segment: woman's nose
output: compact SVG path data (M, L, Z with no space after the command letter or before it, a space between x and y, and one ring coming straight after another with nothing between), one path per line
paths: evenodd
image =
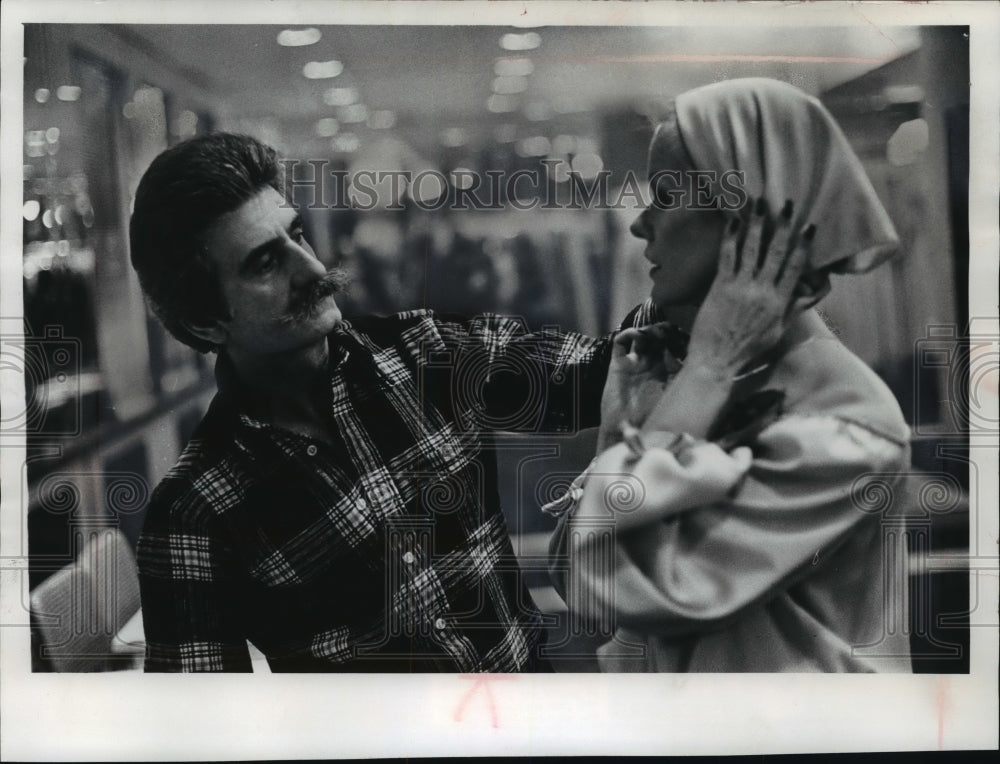
M646 212L645 210L638 215L629 227L630 233L637 238L648 239L646 221Z

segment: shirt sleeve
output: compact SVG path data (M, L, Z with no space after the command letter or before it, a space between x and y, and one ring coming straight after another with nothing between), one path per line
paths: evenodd
M471 409L478 412L479 424L487 429L515 432L571 432L599 425L600 404L611 356L614 332L595 338L576 333L551 330L529 331L523 319L492 314L484 314L472 319L443 315L438 317L439 330L453 356L453 391L462 403L472 403ZM629 311L619 329L651 323L662 319L649 301Z
M677 470L662 470L663 454L652 448L634 464L618 464L618 476L595 474L588 480L581 503L571 516L594 517L606 508L612 481L626 474L644 489L643 521L624 531L606 529L604 543L581 543L573 536L573 519L563 519L552 543L562 556L579 597L595 604L599 612L613 612L617 625L666 634L679 634L722 627L744 609L790 586L824 555L836 547L867 515L854 495L856 480L867 473L900 474L908 462L908 445L886 438L854 422L828 416L791 416L774 423L758 436L750 469L729 495L720 492L726 481L696 478ZM557 588L567 591L568 581L555 574ZM604 565L596 556L605 554Z
M252 671L248 648L238 612L239 593L233 578L235 567L232 553L215 527L217 520L207 505L191 491L171 504L165 496L153 497L137 551L146 646L145 670L149 672Z
M599 424L600 402L611 354L612 333L597 339L576 333L547 330L529 332L521 319L484 313L473 319L460 320L450 316L440 316L439 329L451 356L452 395L458 408L474 412L478 426L492 430L516 432L572 432Z

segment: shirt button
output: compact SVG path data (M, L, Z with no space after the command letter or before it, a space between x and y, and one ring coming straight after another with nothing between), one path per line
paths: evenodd
M312 457L317 455L318 451L317 447L314 445L309 445L306 450L308 455Z
M365 499L361 498L360 497L357 501L357 507L361 509L363 509L367 507L367 503Z
M415 556L412 552L408 551L402 556L403 561L408 565L412 565L415 561Z
M442 618L439 618L434 622L434 626L437 630L442 631L446 629L447 625L446 621Z

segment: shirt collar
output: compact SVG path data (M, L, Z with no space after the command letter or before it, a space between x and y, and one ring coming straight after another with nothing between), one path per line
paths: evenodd
M215 365L214 374L220 395L235 411L243 421L255 427L263 424L249 412L266 410L268 405L267 397L254 390L239 374L231 360L224 353L219 353ZM326 375L330 378L343 371L345 365L352 354L352 349L360 349L362 345L358 334L348 322L344 321L332 332L327 336L330 356L327 361Z

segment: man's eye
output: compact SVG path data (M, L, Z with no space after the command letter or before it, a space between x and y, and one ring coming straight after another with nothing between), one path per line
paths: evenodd
M259 260L257 264L257 272L262 274L267 273L274 269L277 260L273 254L264 254Z

